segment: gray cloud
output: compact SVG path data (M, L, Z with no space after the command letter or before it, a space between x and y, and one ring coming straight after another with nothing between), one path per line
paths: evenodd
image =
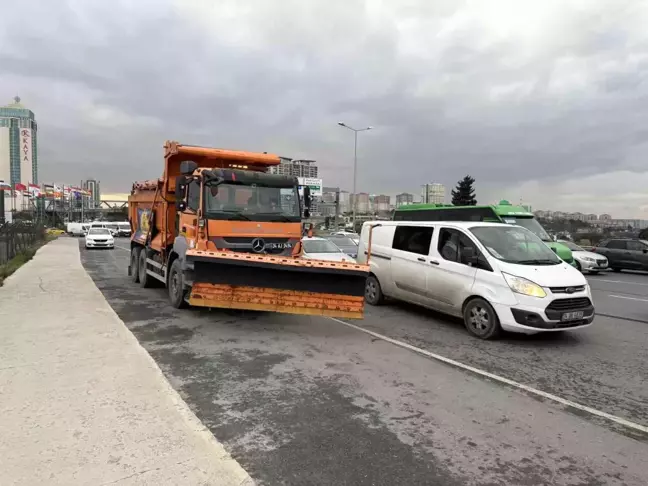
M352 135L336 126L337 121L377 127L374 131L361 134L359 188L376 192L416 191L420 183L435 180L451 185L468 172L475 176L483 198L508 193L537 183L547 191L528 191L540 206L553 204L568 187L556 183L602 174L646 173L648 37L644 31L648 10L640 0L609 2L514 2L507 0L486 2L362 1L335 2L286 0L281 2L221 0L215 8L206 1L158 2L14 2L4 6L0 26L0 94L8 100L18 93L39 118L41 178L65 182L95 175L110 191L127 191L133 179L152 178L160 174L161 144L168 138L196 144L277 152L285 156L318 158L326 184L351 186ZM606 203L593 195L602 211ZM14 21L29 15L30 22Z

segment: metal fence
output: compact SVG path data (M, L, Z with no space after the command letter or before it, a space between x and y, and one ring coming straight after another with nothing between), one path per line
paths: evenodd
M28 249L38 242L43 241L46 236L45 230L43 226L28 223L18 222L13 223L7 223L0 225L0 264L5 263L13 258L19 253Z

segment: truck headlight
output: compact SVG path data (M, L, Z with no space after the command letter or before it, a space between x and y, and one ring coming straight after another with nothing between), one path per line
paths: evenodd
M507 283L512 291L520 294L535 297L542 298L546 297L546 293L543 288L531 281L524 278L515 276L502 272L503 275Z

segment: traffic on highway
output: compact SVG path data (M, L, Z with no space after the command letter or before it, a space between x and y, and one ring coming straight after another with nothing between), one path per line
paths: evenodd
M637 272L605 272L586 276L597 317L586 329L529 335L503 332L496 341L479 339L467 333L462 320L418 305L392 300L380 306L366 305L363 320L355 320L243 310L195 308L174 309L164 288L143 289L129 279L130 240L116 237L114 251L82 251L82 263L104 296L201 420L260 484L605 484L647 484L648 478L642 459L648 455L648 393L643 372L648 364L647 328L648 275Z

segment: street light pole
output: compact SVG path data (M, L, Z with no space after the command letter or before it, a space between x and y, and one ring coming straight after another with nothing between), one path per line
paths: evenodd
M357 155L358 133L359 132L371 130L374 127L370 126L360 129L356 129L348 125L343 122L337 122L341 127L346 128L354 132L354 154L353 177L353 198L352 219L352 223L355 231L355 227L357 208L357 195L356 191L357 175Z

